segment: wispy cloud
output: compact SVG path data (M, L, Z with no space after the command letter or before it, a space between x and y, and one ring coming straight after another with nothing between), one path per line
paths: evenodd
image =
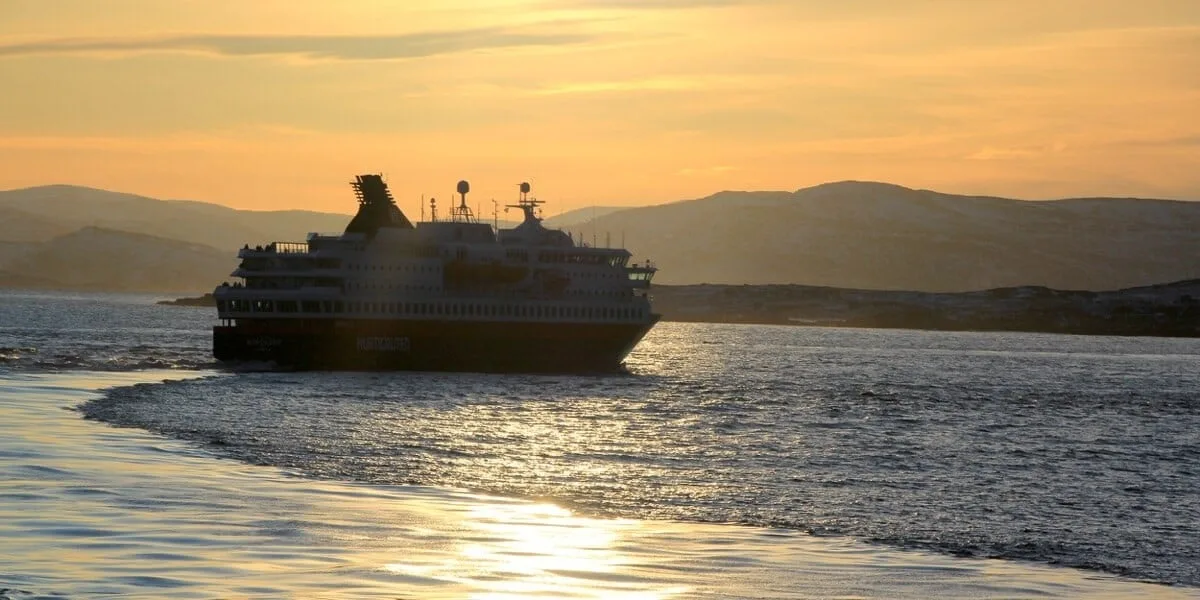
M597 81L567 82L554 84L546 87L535 89L531 94L538 95L587 94L626 92L663 91L679 91L716 88L715 78L686 77L653 77L655 78Z
M618 9L679 9L720 7L767 3L771 0L559 0L548 4L558 8Z
M0 57L55 54L100 55L169 52L199 53L223 56L261 56L278 55L320 60L360 61L408 59L489 49L537 46L560 46L586 43L594 38L588 34L567 32L545 33L497 28L472 29L389 35L354 35L332 36L300 35L192 35L149 38L57 38L14 44L0 45Z

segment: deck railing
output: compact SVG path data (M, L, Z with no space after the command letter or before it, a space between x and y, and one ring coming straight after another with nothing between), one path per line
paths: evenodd
M309 246L307 242L275 242L268 246L269 250L273 249L276 253L285 254L304 254L309 252Z

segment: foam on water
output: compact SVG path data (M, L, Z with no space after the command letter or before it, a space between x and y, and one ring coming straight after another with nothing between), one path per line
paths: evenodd
M80 373L65 375L7 375L0 383L0 422L9 424L0 446L0 598L213 598L284 597L307 598L521 598L534 596L572 598L1013 598L1186 598L1192 591L1129 582L1072 570L993 560L955 559L928 553L894 551L841 538L819 538L788 530L662 521L588 518L551 504L494 497L445 488L359 485L311 481L275 469L219 460L197 446L80 419L70 408L94 395L89 390L180 376L176 373Z

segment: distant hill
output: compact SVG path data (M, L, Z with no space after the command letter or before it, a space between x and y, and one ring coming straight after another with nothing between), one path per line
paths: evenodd
M629 209L627 207L597 206L570 210L558 215L551 216L544 218L544 223L547 227L556 228L569 228L581 225L590 221L610 214L616 212Z
M0 191L0 241L45 241L53 237L88 226L147 234L201 244L223 249L236 249L247 243L258 244L273 241L302 241L307 233L313 231L324 232L343 231L350 215L301 211L256 211L238 210L215 204L191 201L161 200L135 195L68 185L50 185L16 190ZM3 226L9 215L17 215L26 225ZM346 210L355 208L351 196Z
M1200 202L1104 198L1034 201L954 195L870 182L838 182L790 192L722 192L705 198L639 208L583 208L547 220L547 225L564 227L583 240L625 245L640 259L652 258L661 269L656 281L668 284L790 284L888 290L963 291L1022 286L1044 286L1058 289L1111 290L1200 277ZM349 215L295 211L242 211L203 202L168 201L74 186L56 185L0 192L0 286L99 286L105 289L205 291L226 278L236 262L233 250L247 243L301 240L308 231L342 231ZM189 267L151 260L154 254L177 257ZM130 265L146 272L130 274Z
M656 281L671 284L712 283L737 284L793 283L850 288L939 291L962 291L1033 285L1062 289L1109 290L1200 277L1200 202L1107 198L1031 201L953 195L870 182L839 182L788 192L723 192L701 199L618 211L571 228L591 239L593 227L601 244L609 232L615 245L624 236L626 245L639 259L652 258L661 269Z
M236 258L229 252L207 246L153 236L86 226L80 230L37 245L6 263L0 271L0 285L7 287L24 287L116 291L191 291L210 290L226 278L236 265Z
M0 205L0 242L38 242L47 240L69 232L77 228L64 220L47 217Z

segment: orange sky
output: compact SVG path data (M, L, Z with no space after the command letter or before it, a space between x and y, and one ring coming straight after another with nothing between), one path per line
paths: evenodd
M52 183L73 183L167 198L198 199L249 208L301 208L347 212L354 208L347 183L357 172L385 172L402 207L414 213L421 194L449 197L458 178L471 179L476 203L514 198L517 182L530 179L551 213L592 204L647 204L700 196L724 189L791 189L841 179L879 180L946 191L1040 198L1080 195L1134 195L1200 199L1200 1L1194 0L532 0L347 1L305 0L0 0L0 189Z

